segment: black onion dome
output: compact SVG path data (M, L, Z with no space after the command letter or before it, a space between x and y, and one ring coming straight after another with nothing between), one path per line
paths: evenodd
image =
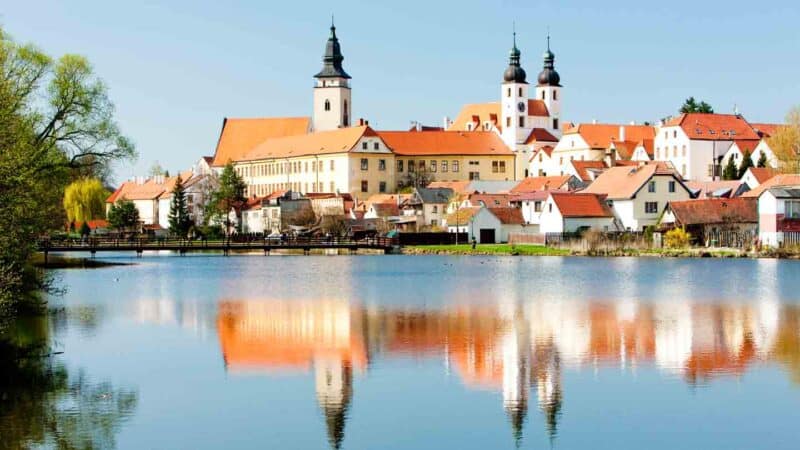
M317 78L341 78L350 79L351 77L346 73L342 67L343 57L338 39L335 33L335 26L332 24L330 28L331 33L326 45L325 52L323 58L323 67L321 71L313 77Z
M520 61L521 51L516 47L515 36L514 32L514 44L509 53L509 64L503 75L504 82L517 83L526 83L526 72L520 65Z
M550 49L550 39L548 35L547 42L547 49L543 55L544 64L543 69L539 74L537 80L539 86L560 86L560 76L554 67L555 56Z

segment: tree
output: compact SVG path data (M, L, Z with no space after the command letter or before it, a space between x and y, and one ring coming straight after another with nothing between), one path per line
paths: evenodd
M230 214L232 210L238 219L240 216L240 211L246 200L244 193L246 186L244 181L235 170L232 162L230 160L224 168L219 180L219 184L216 190L212 191L208 207L207 215L219 218L222 215L225 226L226 234L231 235L231 221Z
M728 159L726 165L724 166L722 176L723 180L733 180L737 178L738 171L732 154Z
M161 176L165 176L165 171L158 161L154 161L154 162L151 166L148 172L148 176L152 177Z
M425 170L417 170L413 171L409 171L400 181L398 186L401 190L409 188L426 187L434 180L433 175Z
M674 228L666 233L664 236L664 245L668 248L684 248L689 246L692 237L690 233L686 232L685 228Z
M110 207L108 213L108 221L110 226L118 230L123 231L132 230L138 224L140 219L138 210L133 202L124 198L122 198Z
M179 174L172 190L172 196L169 215L168 219L170 232L176 236L186 237L189 229L192 225L192 221L189 215L188 209L185 196L185 191L181 177Z
M65 190L63 204L69 222L83 222L94 219L105 217L105 200L109 194L102 185L99 179L92 178L86 178L72 182Z
M800 173L800 106L796 106L790 110L786 117L785 125L778 127L777 131L766 141L772 150L778 162L778 168L781 172L788 173Z
M751 167L753 167L752 156L749 150L744 151L743 159L740 165L736 179L741 179L744 175L747 170Z
M91 66L85 58L75 55L65 55L57 59L51 58L32 45L15 43L0 27L0 269L0 308L14 315L25 291L42 288L44 284L40 274L27 269L38 238L50 229L61 228L66 219L63 204L64 189L71 180L103 173L113 161L136 156L133 145L120 131L114 120L114 109L104 84L93 72Z
M89 225L88 226L88 222L84 221L81 225L80 230L80 235L83 236L89 236L91 233L91 229Z
M688 97L678 112L683 113L714 113L713 108L707 103L703 101L697 102L694 97Z
M757 167L762 168L768 167L767 166L767 159L766 152L762 151L761 150L759 158L757 162Z

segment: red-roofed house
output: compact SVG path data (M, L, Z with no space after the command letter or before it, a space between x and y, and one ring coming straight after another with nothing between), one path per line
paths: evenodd
M587 124L579 124L566 131L551 155L554 167L558 168L558 173L551 174L568 174L571 161L601 161L607 159L607 153L615 160L619 159L628 160L632 155L638 143L645 140L653 140L655 133L655 128L648 125L599 124L591 123Z
M750 167L742 177L740 181L748 186L750 190L754 189L771 178L778 174L777 170L769 167Z
M670 202L661 220L661 226L669 228L674 227L684 227L694 238L701 242L713 239L716 233L722 231L756 232L758 223L757 200L753 198L740 198L712 198ZM731 244L726 242L715 244L726 246Z
M481 207L464 207L448 215L445 220L449 232L468 233L468 242L475 238L477 242L482 244L504 242L508 242L509 234L522 232L525 228L525 222L520 208L508 207Z
M616 231L614 215L606 203L604 195L594 194L576 193L550 192L548 197L543 206L539 222L539 233L554 233L575 232L589 229L601 231Z

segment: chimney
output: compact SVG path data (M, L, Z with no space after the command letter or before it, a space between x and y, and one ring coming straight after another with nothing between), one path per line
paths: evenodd
M443 127L446 131L452 124L452 122L448 116L445 116L443 119Z
M365 120L363 118L359 118L357 122L359 124L356 126L364 126L365 124Z
M597 123L597 119L592 119L592 124L596 125Z
M417 132L422 131L422 124L420 122L416 122L415 127Z
M619 140L620 142L624 142L626 140L625 137L625 126L623 125L619 127Z

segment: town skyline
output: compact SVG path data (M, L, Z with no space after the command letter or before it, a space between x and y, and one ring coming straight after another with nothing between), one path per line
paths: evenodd
M728 40L704 39L706 65L695 64L696 72L679 67L651 72L640 67L653 67L653 49L663 48L662 64L679 60L689 64L699 58L676 49L687 38L684 34L659 48L664 26L673 25L676 30L689 30L701 19L694 17L681 22L649 23L650 34L625 43L620 36L612 47L607 36L585 39L595 28L585 26L591 10L541 6L528 7L511 2L479 15L485 24L476 30L475 13L469 12L462 23L442 28L429 16L415 21L409 12L398 12L377 31L376 24L360 21L368 14L387 11L376 5L357 9L344 5L334 10L346 68L353 78L354 94L353 118L366 117L374 128L385 130L407 129L413 120L440 127L443 117L454 118L463 104L496 100L511 41L512 22L516 22L517 44L522 53L522 66L532 75L540 69L548 27L553 37L552 48L568 94L564 101L564 122L649 122L674 113L688 95L710 102L717 112L732 112L735 104L750 121L780 121L791 105L792 89L798 89L789 76L791 62L773 59L795 39L770 40L788 32L793 12L779 3L762 17L779 20L743 45L739 36L726 36ZM0 18L19 42L36 42L43 49L58 55L80 47L108 85L123 129L137 144L140 156L137 162L116 167L116 182L145 173L155 160L172 172L184 168L201 155L212 155L223 117L309 116L312 108L308 91L320 62L330 18L329 6L317 8L314 15L279 7L267 23L276 22L267 35L252 28L264 11L235 9L225 13L241 18L239 31L216 29L212 11L202 6L183 16L177 7L153 7L129 13L149 16L141 32L127 34L107 26L83 27L76 33L59 34L59 28L75 21L104 22L106 11L59 10L51 7L45 15L65 13L63 22L35 32L15 26L34 11L12 7ZM729 54L758 50L759 60L775 61L774 69L751 65L747 70ZM147 52L149 72L118 65L121 54L114 49L123 49L129 60ZM622 8L604 13L606 18L615 14L626 20L659 12ZM743 18L720 15L719 25L734 25ZM197 39L195 25L208 25L206 36ZM445 36L442 46L419 46ZM611 79L617 79L625 88L607 89ZM456 47L448 43L466 38L470 45ZM718 64L727 57L735 73ZM647 52L629 53L630 47L648 47ZM208 64L208 57L219 58L221 65ZM768 74L769 83L754 84ZM133 20L118 25L129 27L138 23ZM254 45L264 57L253 57ZM563 24L571 14L572 28ZM653 100L641 103L642 94ZM173 29L164 27L172 19ZM202 100L195 93L206 92Z

